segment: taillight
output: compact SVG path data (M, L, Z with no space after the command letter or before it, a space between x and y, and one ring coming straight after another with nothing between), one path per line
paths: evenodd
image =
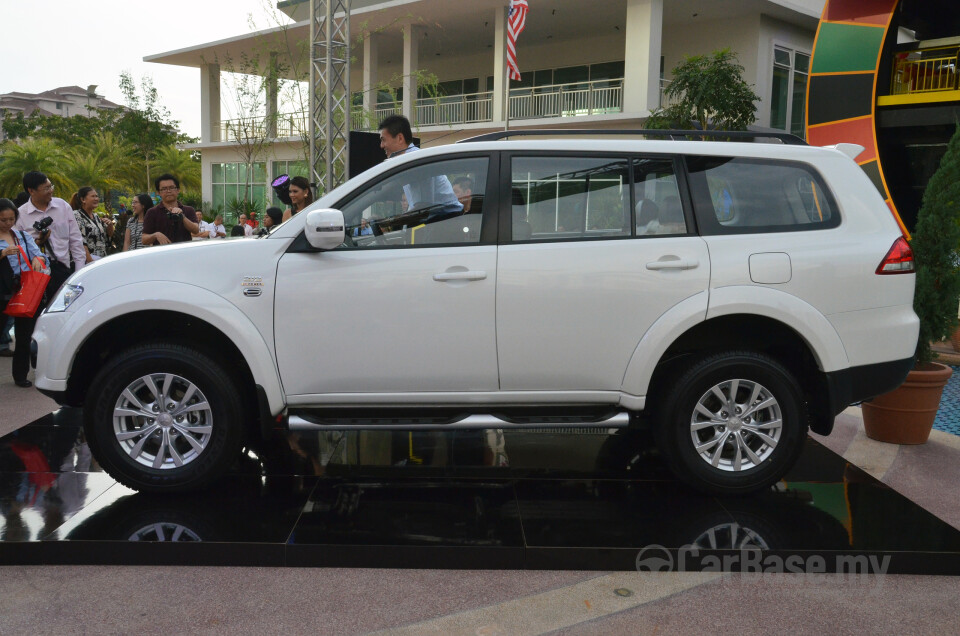
M900 236L894 243L876 270L876 274L881 275L911 273L915 272L914 259L911 247L905 237Z

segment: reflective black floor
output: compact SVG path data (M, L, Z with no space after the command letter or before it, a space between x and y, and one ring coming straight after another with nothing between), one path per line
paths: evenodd
M76 411L64 409L0 439L0 564L148 564L625 570L658 566L646 557L663 557L673 569L747 569L758 560L742 559L743 551L806 568L843 569L854 560L872 556L889 573L960 574L960 532L811 440L788 478L761 495L739 498L701 497L676 481L664 468L653 448L639 434L576 434L545 431L418 433L394 432L276 433L273 439L247 450L227 477L205 492L184 496L157 496L131 492L102 472L90 456Z

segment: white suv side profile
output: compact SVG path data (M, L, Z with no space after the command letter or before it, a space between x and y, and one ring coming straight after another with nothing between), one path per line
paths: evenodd
M154 247L103 259L74 274L36 324L37 387L63 404L83 407L87 438L101 466L120 482L140 490L171 491L201 487L228 470L246 440L280 423L293 428L388 428L651 427L664 457L679 478L704 492L735 494L761 489L782 478L801 452L808 428L826 435L843 408L897 387L911 368L919 327L913 308L913 256L883 200L853 159L860 147L825 148L765 143L580 138L519 140L480 140L409 153L356 176L263 238Z

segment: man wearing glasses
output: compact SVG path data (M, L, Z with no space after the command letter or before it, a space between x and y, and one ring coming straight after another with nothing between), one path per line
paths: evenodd
M33 171L25 174L22 181L24 189L29 195L30 199L19 208L19 217L15 225L16 229L30 233L51 259L51 280L48 286L47 297L52 299L59 288L73 272L84 266L86 258L82 236L70 205L65 200L53 196L54 186L43 172ZM34 226L48 217L52 219L48 226L41 232Z
M178 199L179 191L179 180L171 174L163 174L156 179L155 186L161 198L161 203L147 211L145 215L141 241L145 245L163 245L179 242L191 241L193 234L199 232L199 225L195 209L180 203Z

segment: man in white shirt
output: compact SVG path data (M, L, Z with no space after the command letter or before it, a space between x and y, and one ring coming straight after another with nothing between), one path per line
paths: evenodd
M192 234L193 240L205 240L210 238L210 224L203 220L201 213L197 210L197 222L198 228L197 232Z
M464 213L464 206L458 199L448 178L444 175L438 175L424 180L404 185L403 190L410 210L429 207L430 211L424 222L431 223ZM379 124L380 145L389 159L420 150L412 141L412 130L408 119L400 115L390 115Z
M72 272L84 267L86 260L83 239L71 206L64 200L53 196L54 187L45 174L37 171L25 173L23 180L24 190L30 195L30 199L19 208L19 217L15 225L16 229L30 233L37 242L52 259L56 263L51 263L51 280L48 286L48 298L53 298L59 288L66 280ZM42 235L34 228L34 224L48 217L53 221Z
M243 228L245 237L250 237L253 233L253 227L248 224L246 214L241 214L239 217L239 223Z
M213 223L208 228L210 232L210 238L226 238L227 234L225 228L222 215L218 214L215 218Z

